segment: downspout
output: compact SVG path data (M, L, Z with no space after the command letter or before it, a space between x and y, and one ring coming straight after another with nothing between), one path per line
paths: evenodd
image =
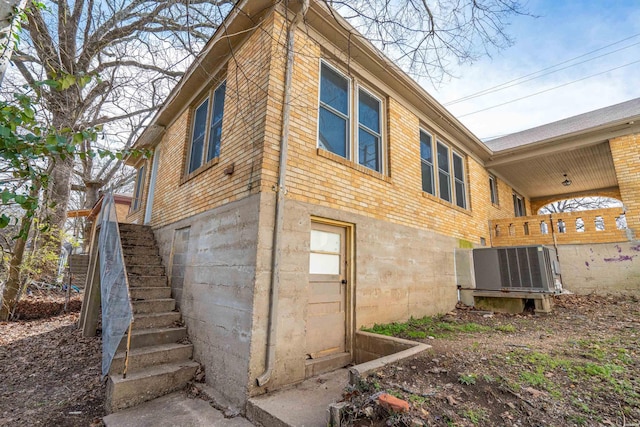
M267 348L265 366L265 372L257 378L257 386L263 386L269 382L274 368L276 351L278 306L280 278L280 264L281 250L280 243L283 226L286 189L286 181L287 159L289 132L291 93L291 85L294 57L294 37L296 27L304 17L309 6L309 0L292 0L292 4L285 2L286 9L290 6L294 11L295 15L287 31L287 50L285 77L283 115L279 162L279 175L276 190L277 194L275 208L275 221L273 235L269 314L268 315Z

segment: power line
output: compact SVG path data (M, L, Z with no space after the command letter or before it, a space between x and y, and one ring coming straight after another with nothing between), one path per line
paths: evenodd
M443 104L446 106L452 105L457 103L499 90L504 86L511 87L520 83L514 83L519 81L536 75L587 56L637 37L640 36L640 32L623 39L575 57L542 69L491 87L445 103ZM636 45L637 43L591 59L595 59L627 48ZM592 60L590 59L579 63L571 65L571 66L580 64ZM526 81L532 80L539 77L535 77ZM563 68L563 69L571 67L570 66Z
M578 82L613 71L638 63L640 63L640 59L632 62L597 73L556 86L537 92L518 98L472 112L456 116L460 118L468 116L489 110L513 103L518 101L538 95L544 93Z
M546 76L572 67L589 62L593 60L601 58L605 56L610 55L637 45L640 45L640 41L632 44L597 56L560 68L517 82L510 84L505 83L493 90L488 89L480 93L462 98L458 100L447 103L445 106L449 106L455 104L500 91Z

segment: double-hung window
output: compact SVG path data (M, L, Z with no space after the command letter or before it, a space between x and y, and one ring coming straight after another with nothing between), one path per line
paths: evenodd
M519 194L514 192L513 195L514 213L515 217L526 216L526 211L524 198L520 195Z
M447 146L438 141L437 145L438 179L439 185L439 197L447 202L451 202L451 184L450 173L449 150Z
M465 209L467 208L466 176L464 162L464 157L454 151L445 143L437 139L435 141L435 157L434 154L434 138L430 133L421 129L420 132L420 150L422 190L427 193L437 196L441 199Z
M466 208L466 196L464 162L462 157L455 152L452 152L453 166L454 189L455 191L455 202L457 206L462 208Z
M498 195L497 180L495 176L491 175L489 175L489 181L490 199L492 204L498 204Z
M188 161L187 174L190 174L208 162L219 157L220 151L222 128L226 83L224 82L214 90L194 109L193 120Z
M320 78L320 90L318 147L347 159L354 159L360 165L382 173L383 169L382 130L382 117L383 103L380 98L356 84L350 79L325 63L321 61ZM352 109L352 99L355 99L354 107Z
M132 208L132 212L136 211L140 208L141 204L141 199L143 194L145 177L145 171L146 169L144 165L142 165L137 172Z
M421 160L422 182L422 191L435 195L434 175L434 171L433 162L434 164L432 145L432 139L431 135L420 129L420 154Z

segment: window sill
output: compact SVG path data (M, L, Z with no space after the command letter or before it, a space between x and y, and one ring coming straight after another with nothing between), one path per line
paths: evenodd
M454 204L443 200L429 193L422 191L421 193L423 197L429 200L437 203L448 208L452 209L469 216L473 216L472 215L471 209L461 208Z
M217 157L212 159L199 168L188 174L183 175L180 181L180 186L203 173L219 163L219 157Z
M390 177L361 165L354 162L343 157L335 154L329 151L317 147L317 155L336 162L343 165L362 173L385 182L389 183L393 182Z

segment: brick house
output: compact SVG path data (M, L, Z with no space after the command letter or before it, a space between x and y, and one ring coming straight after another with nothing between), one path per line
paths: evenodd
M450 311L457 303L457 285L472 274L457 267L457 250L481 246L532 243L553 244L564 238L563 282L580 286L586 276L606 287L606 254L584 266L585 251L594 248L637 256L633 233L640 225L639 133L640 99L484 144L432 97L360 36L348 37L351 27L319 2L312 1L304 20L291 26L293 55L287 56L287 30L296 13L277 2L254 0L240 2L172 93L135 146L154 149L153 158L131 162L139 171L129 221L153 226L173 292L194 345L194 358L206 367L207 379L225 401L242 408L248 397L294 383L319 372L344 366L353 360L354 332L362 327ZM626 209L626 230L610 225L623 211L605 210L597 215L606 227L592 232L583 218L585 233L542 233L540 223L547 220L553 232L557 219L534 215L547 202L576 195L610 195L622 201ZM631 266L623 289L637 291L640 270ZM568 176L571 186L561 184Z

